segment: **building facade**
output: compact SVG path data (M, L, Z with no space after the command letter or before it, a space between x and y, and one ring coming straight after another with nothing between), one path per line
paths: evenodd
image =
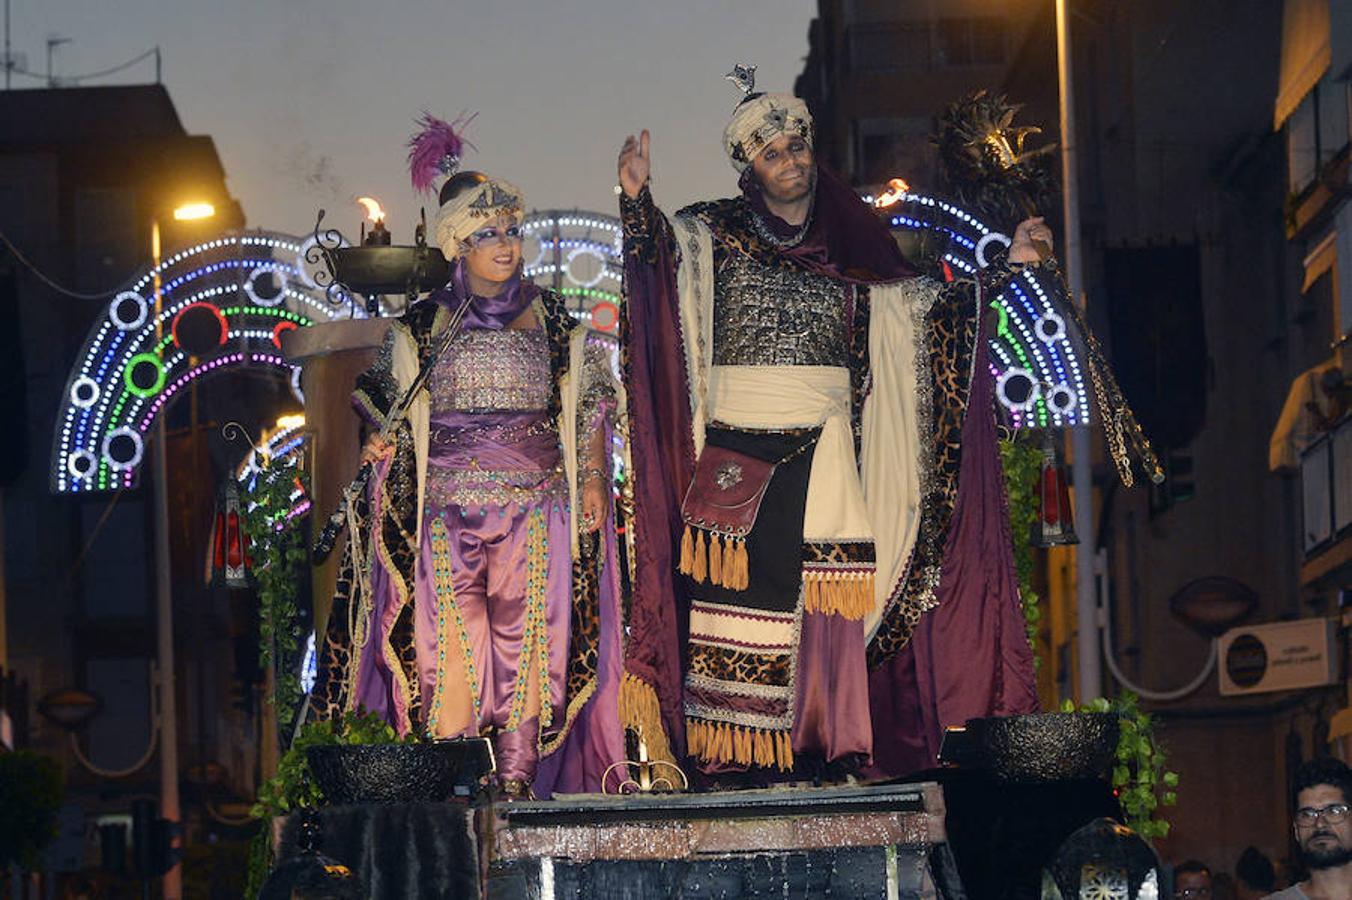
M1171 836L1157 845L1168 859L1196 856L1227 872L1250 845L1278 862L1288 856L1287 771L1301 759L1332 750L1345 700L1342 683L1282 692L1224 695L1210 661L1211 636L1193 614L1199 608L1247 611L1243 625L1338 616L1352 551L1346 490L1352 431L1329 430L1346 408L1346 393L1318 400L1323 431L1309 415L1274 435L1291 392L1342 385L1342 339L1352 322L1340 280L1347 277L1346 228L1348 61L1338 43L1352 34L1340 2L1236 2L1219 9L1209 4L1072 2L1071 25L1084 282L1091 324L1108 349L1121 385L1165 465L1164 484L1123 489L1100 448L1094 461L1096 545L1045 553L1041 685L1045 706L1076 697L1076 633L1083 626L1099 631L1104 691L1140 690L1182 779ZM948 103L972 89L990 89L1024 105L1020 121L1043 126L1042 141L1059 142L1055 4L823 3L798 89L818 113L822 157L867 190L891 174L926 189L925 135ZM1095 553L1105 629L1076 621L1074 552ZM1288 443L1282 467L1268 467L1282 438ZM954 37L1000 32L1005 42ZM1061 210L1043 210L1060 232Z
M150 265L152 223L159 222L164 253L217 232L244 227L243 212L231 194L212 138L188 134L162 85L0 91L0 311L6 324L0 339L0 407L8 423L0 457L0 619L0 669L27 684L27 717L7 716L12 741L59 759L67 774L67 802L87 831L86 860L98 861L97 823L125 817L133 797L159 795L152 677L156 648L152 486L109 493L53 496L48 485L54 427L67 377L89 329L133 275ZM257 639L251 603L204 585L203 568L215 476L240 457L211 435L212 425L238 408L268 408L270 397L290 392L285 385L204 386L168 410L172 570L179 750L184 816L193 842L228 827L213 815L224 801L251 797L258 773ZM73 737L40 710L66 688L96 694L101 708ZM208 223L175 222L171 212L188 198L212 203L216 213Z

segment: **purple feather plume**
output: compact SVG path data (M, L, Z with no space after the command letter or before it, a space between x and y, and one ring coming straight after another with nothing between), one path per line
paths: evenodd
M409 140L409 167L413 186L418 192L430 193L437 178L452 173L458 165L464 146L474 147L463 139L461 132L478 114L461 114L452 123L441 120L424 111L417 123L421 130Z

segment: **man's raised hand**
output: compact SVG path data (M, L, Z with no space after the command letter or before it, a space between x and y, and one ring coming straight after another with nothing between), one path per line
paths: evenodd
M650 134L645 128L636 139L632 134L628 136L621 150L618 161L618 174L620 186L628 197L635 199L650 176Z

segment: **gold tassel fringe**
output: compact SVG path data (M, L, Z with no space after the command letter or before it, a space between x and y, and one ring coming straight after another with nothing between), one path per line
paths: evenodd
M723 555L723 543L721 537L717 534L711 533L709 537L708 552L708 574L710 583L716 585L724 585Z
M730 561L725 561L724 570L724 585L730 589L740 591L746 590L749 585L749 562L745 538L731 538Z
M790 732L786 730L768 730L691 718L686 719L689 753L704 762L717 762L768 768L773 767L785 772L792 771L794 760Z
M749 561L745 538L725 536L686 524L680 543L679 571L699 583L707 582L742 592L749 587Z
M676 765L676 760L670 746L668 738L662 724L660 705L654 688L646 682L631 674L626 673L620 686L618 703L620 722L624 727L636 730L647 745L649 759L656 761L660 760Z
M862 619L873 609L875 574L818 572L804 571L804 608L809 612L841 616L853 620Z
M691 526L686 524L680 544L680 554L679 571L683 574L689 575L693 573L694 565L694 539L692 533Z

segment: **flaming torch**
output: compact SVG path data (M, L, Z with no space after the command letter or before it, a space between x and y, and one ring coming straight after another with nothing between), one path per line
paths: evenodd
M389 246L391 242L391 234L384 225L386 214L376 199L369 197L359 197L356 201L365 208L368 217L373 224L368 234L365 229L365 222L362 223L362 245L367 246Z
M909 184L903 179L895 177L889 180L887 190L873 200L873 205L877 208L886 208L896 203L911 190Z

